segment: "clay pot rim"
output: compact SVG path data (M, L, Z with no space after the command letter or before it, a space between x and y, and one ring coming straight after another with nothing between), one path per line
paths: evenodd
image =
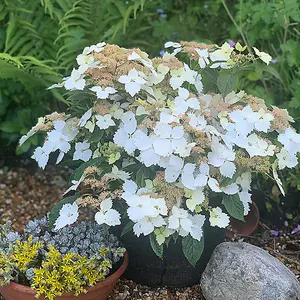
M117 270L111 275L104 280L99 282L95 285L90 287L86 287L87 293L91 292L89 291L100 289L108 285L111 285L120 278L125 271L128 265L129 261L129 258L127 250L124 255L124 259L122 264L118 270ZM15 282L11 282L8 286L2 286L8 288L28 294L35 295L36 291L32 289L28 286L23 285ZM75 297L73 292L69 292L61 295L60 297L62 296L66 297L67 296L71 296Z
M246 237L251 235L257 228L259 224L260 216L259 210L255 202L253 200L250 204L251 207L252 205L251 211L251 215L252 217L256 216L255 222L252 223L251 226L248 226L248 229L244 229L242 232L238 232L238 230L235 234L239 237ZM232 219L232 223L231 221L230 224L233 228L237 229L236 224L242 224L241 221L235 220L237 219ZM227 229L227 237L232 238L232 232ZM245 226L246 228L246 223L243 223Z

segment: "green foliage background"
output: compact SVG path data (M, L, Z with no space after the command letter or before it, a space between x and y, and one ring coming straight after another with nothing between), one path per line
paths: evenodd
M15 144L19 137L26 132L36 122L37 118L54 109L61 109L65 101L63 96L57 90L47 91L46 88L52 84L60 81L63 76L68 74L72 68L76 57L85 46L102 41L113 43L127 47L140 47L153 55L158 55L165 42L169 40L196 40L221 42L227 37L229 18L222 12L223 8L220 0L208 5L201 1L179 0L174 1L170 0L76 0L0 0L0 141L2 145ZM23 149L17 149L18 154L27 150L31 146L28 142ZM161 15L156 11L160 8L166 13ZM217 26L219 30L209 30Z

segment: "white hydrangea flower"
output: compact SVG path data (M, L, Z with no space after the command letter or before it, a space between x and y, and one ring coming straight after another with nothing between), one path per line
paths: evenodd
M159 245L161 245L165 242L166 238L172 235L175 231L166 227L167 226L161 226L160 228L156 228L154 231L155 235L156 235L156 239Z
M168 228L171 229L176 230L179 234L181 236L187 236L191 231L193 223L191 219L190 221L189 215L190 216L188 212L184 209L173 206L172 210L172 214L169 216L168 221Z
M50 152L45 149L45 147L37 147L34 152L31 158L37 161L39 167L43 169L44 169L48 162L49 158L49 156Z
M133 139L133 135L136 130L137 124L137 122L133 113L129 111L123 114L121 120L122 118L122 124L121 126L115 134L114 137L114 142L119 146L124 148L126 152L130 154L131 153L136 149L136 146Z
M94 52L98 53L102 51L104 48L106 44L105 42L100 42L95 45L92 45L88 47L85 47L82 53L83 54L87 55L88 54L89 54L94 51Z
M79 142L75 144L75 151L73 155L73 160L82 160L86 162L92 157L92 152L90 149L90 143L86 142L88 141L82 141L84 142Z
M256 47L252 47L255 53L262 61L268 65L272 59L272 58L269 54L264 52L260 52Z
M278 140L283 146L290 154L295 154L299 152L300 152L300 134L298 134L291 128L287 128L284 133L279 134L278 136Z
M203 87L201 74L193 70L191 70L187 64L184 64L184 68L175 71L171 71L170 85L174 90L180 88L184 82L187 82L194 85L196 87L197 91L200 95L201 91L202 93Z
M196 174L195 181L195 186L198 187L203 187L207 184L209 176L209 165L207 163L201 162L200 166L199 167L199 172L200 173Z
M172 154L173 150L181 145L185 145L186 141L184 137L183 138L184 132L184 130L182 126L178 126L172 127L171 125L162 123L158 121L154 129L154 132L157 137L153 142L153 146L156 153L161 156L168 156Z
M209 54L207 49L201 49L195 48L195 50L199 56L199 60L198 61L200 68L204 68L208 65L209 65L210 61L209 63Z
M152 233L155 229L157 226L158 228L164 225L166 225L166 223L162 217L160 216L156 216L158 217L145 217L134 224L133 229L133 231L138 238L142 233L145 236L150 235L148 234Z
M78 210L78 206L75 201L73 204L67 203L69 204L64 204L60 210L59 215L54 225L55 225L54 230L57 231L62 228L68 225L70 225L76 222L78 218L79 215Z
M75 69L73 69L71 73L71 76L65 79L64 85L65 89L70 90L83 90L85 86L85 80L83 77L81 72Z
M152 64L152 61L149 59L145 59L143 58L138 54L134 51L133 50L132 55L131 53L128 57L128 60L136 60L140 62L146 67L150 69L155 75L156 73Z
M210 67L211 68L218 68L218 67L226 69L230 68L230 67L227 62L230 58L233 49L226 41L219 49L209 53L209 56L211 60L213 63Z
M223 213L220 207L214 207L216 208L212 208L210 212L210 216L209 221L210 221L210 225L214 227L216 226L221 228L225 228L229 225L229 221L230 221L229 217L227 214Z
M281 170L287 167L288 168L292 168L296 166L297 166L298 162L297 156L294 154L290 154L287 150L283 148L280 152L276 154L276 156L278 159L278 166L279 170Z
M188 113L189 121L189 125L193 128L200 131L204 131L207 125L207 121L205 119L203 115L197 115L193 113Z
M110 173L106 173L106 176L111 179L115 180L119 180L117 179L124 181L128 180L130 176L129 173L126 172L122 170L118 169L119 168L115 165L113 165Z
M247 190L251 190L251 172L246 172L242 173L236 180L236 183L242 187L240 188Z
M195 164L187 163L184 167L182 171L181 180L182 184L187 188L191 190L195 190L196 188L195 183L195 179L194 175L195 169L196 168Z
M87 113L84 113L84 116L83 114L79 121L78 126L81 127L85 126L88 120L91 118L92 114L92 108L90 108L90 109L85 112Z
M138 71L134 68L129 71L128 75L124 75L120 76L119 81L121 83L125 84L125 89L132 97L136 94L141 90L142 85L146 83L146 80L144 79L145 75L144 73Z
M208 155L209 163L216 167L220 167L220 173L224 176L230 178L232 178L236 170L236 166L233 162L235 158L235 154L233 150L220 143L216 137L213 137L211 146L212 152L209 152Z
M30 129L27 133L27 134L22 136L19 141L19 146L21 146L31 137L36 133L36 130L37 126L45 123L45 119L44 117L40 117L39 119L38 117L38 121L37 124Z
M249 213L250 209L250 208L249 204L253 202L252 201L251 196L252 198L251 192L250 194L247 190L243 190L239 192L238 193L239 197L242 203L243 203L244 209L244 215L247 215Z
M254 123L254 126L257 131L261 131L267 133L271 126L271 121L275 119L274 118L272 114L268 113L265 112L262 108L258 111L259 119L258 121Z
M190 215L189 218L192 222L192 224L190 232L189 232L193 239L200 241L203 235L203 227L205 220L206 219L204 215L198 214L197 214L193 216Z
M57 150L61 151L60 152L58 157L56 163L59 163L62 159L63 157L71 148L70 142L74 139L78 132L78 131L75 127L74 129L74 125L72 122L66 123L65 121L61 120L56 120L54 121L53 122L54 126L54 130L50 131L48 134L48 139L46 143L44 143L48 146L43 147L43 148L47 147L48 151L45 151L49 153L48 154Z
M187 108L199 109L200 107L200 105L198 99L194 98L189 98L189 91L183 88L179 87L178 90L178 95L174 100L174 106L173 113L178 116L179 115L183 114L189 109Z
M173 155L171 155L169 159L168 165L165 170L165 177L166 181L170 183L175 182L178 178L180 174L184 164L184 162L180 157Z
M235 183L233 183L227 186L223 187L221 187L218 181L214 178L209 178L208 182L208 186L210 187L212 191L219 193L223 192L224 193L228 195L233 195L237 193L238 193L238 185Z
M110 109L109 114L110 112L110 114L113 118L118 120L121 119L124 112L124 110L122 108L120 103L119 102L115 102L117 103L114 103Z
M260 115L256 112L255 112L251 109L250 105L246 105L242 110L235 110L230 113L229 114L230 119L236 124L235 131L236 129L237 133L243 136L247 136L250 132L251 133L254 128L254 124L259 121L260 117Z
M182 51L182 47L180 43L169 41L170 42L166 42L164 46L165 48L169 48L171 47L175 48L171 54L173 56L174 56L180 52Z
M95 60L95 58L91 55L83 54L79 54L76 58L76 60L78 64L80 67L79 69L80 73L86 72L85 71L89 68L100 68L103 66L100 66L100 62ZM80 70L81 68L81 72Z
M104 224L108 224L106 225L113 226L120 225L121 223L120 218L121 218L120 214L117 210L113 209L112 208L112 201L109 197L108 199L103 200L100 205L100 211L95 214L95 220L99 225Z
M99 86L95 86L89 89L92 91L97 93L96 94L96 95L98 99L106 99L110 96L109 95L117 93L117 90L111 87L107 87L103 88Z
M146 167L150 167L151 166L159 163L160 157L159 155L155 153L155 151L153 147L153 142L156 138L152 135L153 136L148 136L144 131L140 130L135 130L137 131L133 134L132 138L136 147L141 151L139 156L138 158Z
M250 157L257 156L272 156L274 155L274 151L276 147L275 145L269 145L266 141L261 138L260 138L255 134L250 134L252 135L248 136L248 145L246 148L247 152L249 153Z
M112 126L114 126L116 125L114 121L113 122L112 117L110 114L109 114L102 115L96 115L95 117L97 120L96 125L101 129L106 129Z
M64 192L64 195L70 192L71 191L76 191L80 184L84 179L85 178L84 173L80 178L79 180L73 180L71 181L72 185Z
M203 189L199 188L196 189L191 191L188 196L191 196L186 200L186 204L187 208L193 212L194 212L195 209L197 205L199 205L203 203L205 199L205 196L203 192Z

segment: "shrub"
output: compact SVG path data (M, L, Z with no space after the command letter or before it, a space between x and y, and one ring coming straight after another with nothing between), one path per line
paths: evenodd
M66 192L81 190L74 195L66 198L54 207L49 217L55 231L77 220L79 207L88 205L99 210L95 215L97 223L112 226L123 224L125 232L132 230L137 236L150 236L151 245L158 256L162 256L164 245L181 235L183 252L191 264L195 264L203 251L203 225L206 219L213 226L224 228L229 224L229 216L241 220L248 214L251 201L251 174L268 174L274 178L283 194L282 184L276 171L294 167L298 164L296 155L300 150L300 137L289 124L293 121L286 110L275 107L268 108L263 99L248 95L244 91L234 92L239 76L251 62L260 60L268 65L272 57L254 47L250 54L238 42L234 48L225 42L221 47L196 42L166 43L165 48L174 50L149 60L148 54L137 48L128 49L102 42L85 48L77 58L78 67L60 83L54 84L51 88L65 88L69 95L68 101L72 103L67 113L55 113L46 116L21 139L21 144L40 132L46 138L43 146L36 148L33 157L43 169L52 153L56 153L56 164L64 158L74 162L77 168L71 179L72 184ZM125 217L121 221L120 211Z

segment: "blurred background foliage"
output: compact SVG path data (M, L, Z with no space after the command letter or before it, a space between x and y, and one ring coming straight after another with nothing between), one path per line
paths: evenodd
M270 53L274 57L269 67L258 63L246 70L239 82L239 87L254 95L265 99L267 104L289 109L295 120L295 127L300 130L300 52L299 48L300 32L300 0L216 0L212 1L192 0L41 0L0 0L0 140L2 153L15 148L20 135L26 133L39 117L50 111L62 109L67 105L62 92L54 90L48 91L47 87L59 81L70 72L77 56L85 46L104 41L126 47L140 47L152 56L161 55L164 43L169 40L176 41L185 40L220 44L226 41L239 42L250 47L254 45L262 51ZM300 172L299 167L296 172L284 174L285 183L289 186L300 190ZM17 148L17 155L29 149L30 143L26 143L22 149ZM38 143L33 138L31 143Z

